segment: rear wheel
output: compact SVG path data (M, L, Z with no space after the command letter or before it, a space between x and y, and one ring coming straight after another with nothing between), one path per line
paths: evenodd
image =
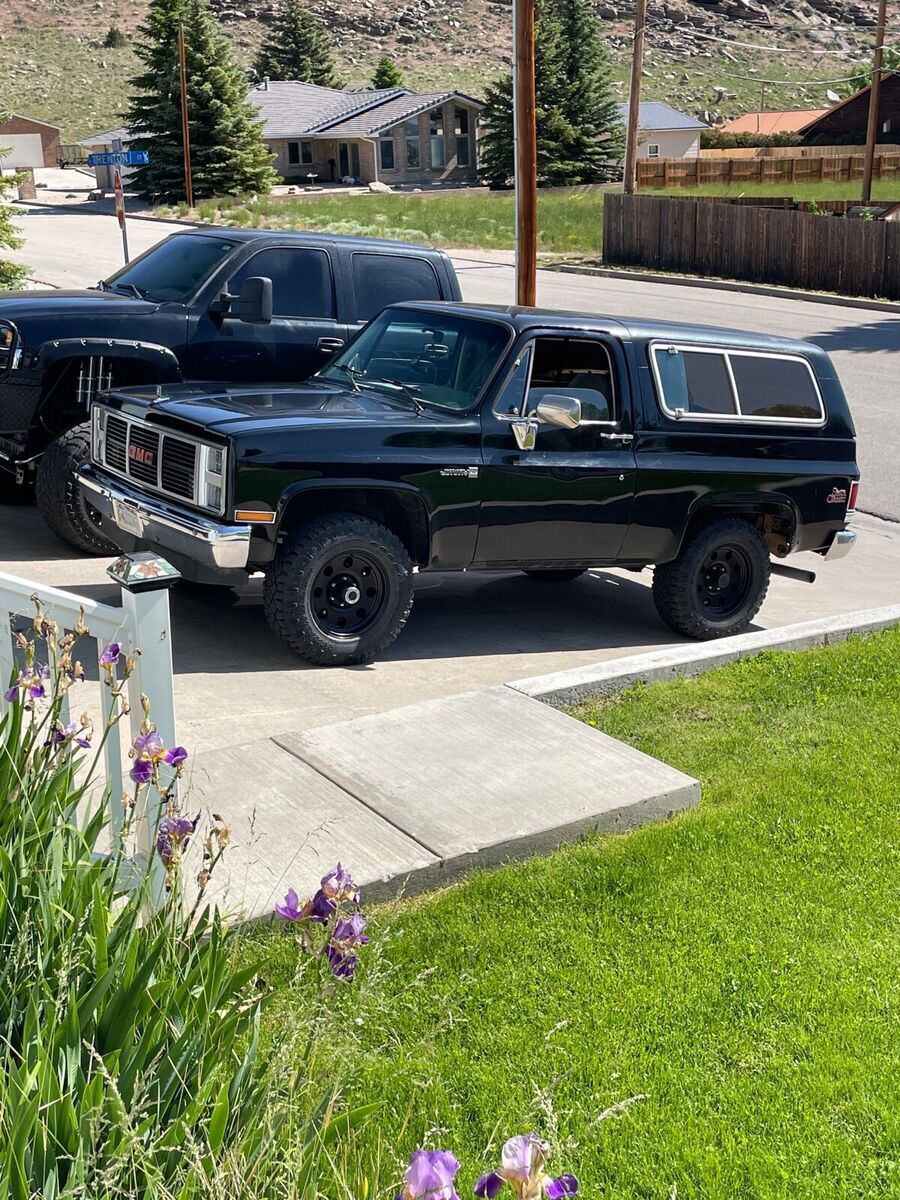
M746 629L765 599L770 576L769 552L765 538L756 527L741 519L721 519L699 530L691 537L675 561L655 568L653 582L653 597L658 613L675 631L701 641L738 633Z
M101 533L100 516L91 506L78 484L76 470L90 459L90 423L84 423L64 432L49 445L38 463L36 486L36 502L49 527L61 538L75 548L86 553L98 555L118 555L120 550Z
M370 662L396 639L407 621L414 600L411 559L401 541L389 530L373 520L346 513L316 519L296 530L282 547L265 581L264 600L267 621L289 647L307 661L323 665L349 665Z
M564 569L562 570L525 570L523 573L532 579L541 582L569 582L581 576L586 573L586 569Z

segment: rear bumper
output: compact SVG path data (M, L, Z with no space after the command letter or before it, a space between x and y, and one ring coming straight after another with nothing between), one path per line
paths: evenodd
M838 560L848 554L855 544L857 539L857 533L851 529L844 529L836 532L833 537L824 554L826 561Z
M218 523L197 513L144 493L88 464L79 469L78 478L90 505L100 513L104 533L122 550L152 549L168 559L186 578L201 582L236 583L244 581L249 556L251 531L249 525ZM131 529L121 524L123 511L127 517Z

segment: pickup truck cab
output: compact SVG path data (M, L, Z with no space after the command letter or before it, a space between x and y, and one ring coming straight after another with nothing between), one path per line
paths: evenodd
M382 307L398 300L454 300L461 296L452 263L441 250L387 241L324 235L195 227L165 239L91 290L11 292L0 297L0 501L24 499L36 481L37 501L50 527L72 545L86 552L114 552L74 484L74 472L89 454L88 404L100 389L145 383L169 385L191 378L251 383L301 382L313 373Z
M510 570L561 585L593 567L654 568L653 594L660 616L673 628L696 639L742 632L763 603L772 569L803 575L777 562L798 549L836 558L850 550L856 534L848 527L858 484L854 430L843 392L826 352L810 344L717 329L525 309L420 303L386 309L306 385L300 388L174 387L113 390L93 403L93 461L80 472L81 487L101 516L103 532L124 551L153 550L197 582L233 584L258 571L265 572L265 610L271 626L295 652L314 663L345 664L370 661L397 637L412 611L414 570Z

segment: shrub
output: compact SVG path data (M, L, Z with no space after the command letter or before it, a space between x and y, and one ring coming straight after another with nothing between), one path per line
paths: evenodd
M122 48L128 45L128 39L121 29L114 25L109 27L102 44L104 48L115 49Z

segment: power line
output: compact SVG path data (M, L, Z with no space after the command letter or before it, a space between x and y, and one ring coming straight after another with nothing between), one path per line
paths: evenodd
M743 75L723 70L717 70L717 75L726 78L752 82L769 86L787 86L797 88L802 88L818 86L826 86L848 82L853 82L859 79L861 75L870 69L866 66L862 66L854 74L838 78L822 80L799 80L795 78L770 79L755 75ZM879 72L882 76L895 72L897 68L888 68L882 67Z
M757 43L749 43L737 41L713 35L701 33L685 23L682 27L678 22L673 26L658 21L656 27L665 32L677 32L682 28L689 30L692 37L694 37L744 49L756 50L764 53L816 55L847 55L850 51L839 49L830 49L802 50L796 47L791 48L775 47ZM890 50L896 47L885 47Z

